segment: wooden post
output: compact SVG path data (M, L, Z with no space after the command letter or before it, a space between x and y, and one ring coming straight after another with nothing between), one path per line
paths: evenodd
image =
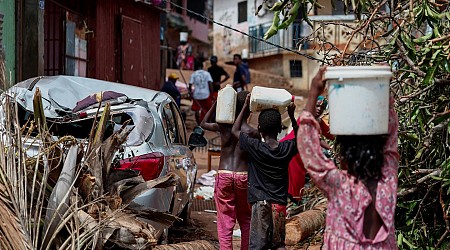
M33 77L39 76L44 74L44 16L45 0L21 0L18 6L18 15L21 17L18 20L18 32L17 30L19 40L18 49L19 59L17 63L18 73L18 81L24 80Z

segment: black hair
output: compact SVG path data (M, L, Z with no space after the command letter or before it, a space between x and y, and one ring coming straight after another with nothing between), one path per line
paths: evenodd
M343 160L347 166L348 173L356 177L355 183L358 179L359 180L366 184L369 179L377 180L381 180L383 162L384 160L383 148L386 142L386 137L381 135L348 136L344 136L336 136L336 147L337 153L342 163Z
M247 95L251 92L247 91L242 91L238 93L237 92L236 109L236 117L238 116L242 109L245 103L245 102Z
M203 61L199 59L195 59L194 62L194 70L198 70L203 69Z
M260 114L258 118L259 130L261 132L267 134L274 133L278 134L280 132L281 128L281 115L278 110L274 109L264 109Z
M234 53L233 58L236 57L240 59L241 61L242 59L242 58L240 54L235 54Z

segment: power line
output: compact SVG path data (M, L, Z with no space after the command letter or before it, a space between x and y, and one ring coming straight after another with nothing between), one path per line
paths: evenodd
M327 63L323 60L319 59L307 54L281 46L282 45L275 44L258 37L256 37L227 25L223 24L201 14L188 9L184 7L172 2L167 0L163 0L163 2L168 3L178 8L185 10L190 13L209 21L210 22L216 24L225 28L241 34L258 41L263 42L270 45L280 49L288 51L307 58L313 60L320 61L318 62Z

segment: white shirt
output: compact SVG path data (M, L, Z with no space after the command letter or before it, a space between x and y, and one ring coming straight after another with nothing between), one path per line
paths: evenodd
M191 75L190 80L190 84L194 85L193 98L197 100L202 100L206 99L210 96L210 92L209 83L213 81L211 76L210 73L204 70L197 70Z

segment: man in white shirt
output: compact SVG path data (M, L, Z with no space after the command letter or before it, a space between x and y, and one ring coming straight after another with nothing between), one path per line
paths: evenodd
M192 74L189 83L189 91L193 99L193 103L191 108L195 113L197 124L200 124L200 121L202 121L207 111L211 108L212 104L212 98L211 98L213 91L212 84L213 80L209 72L204 70L203 69L203 62L198 62L195 66L196 71ZM192 86L194 86L194 90L192 92Z

